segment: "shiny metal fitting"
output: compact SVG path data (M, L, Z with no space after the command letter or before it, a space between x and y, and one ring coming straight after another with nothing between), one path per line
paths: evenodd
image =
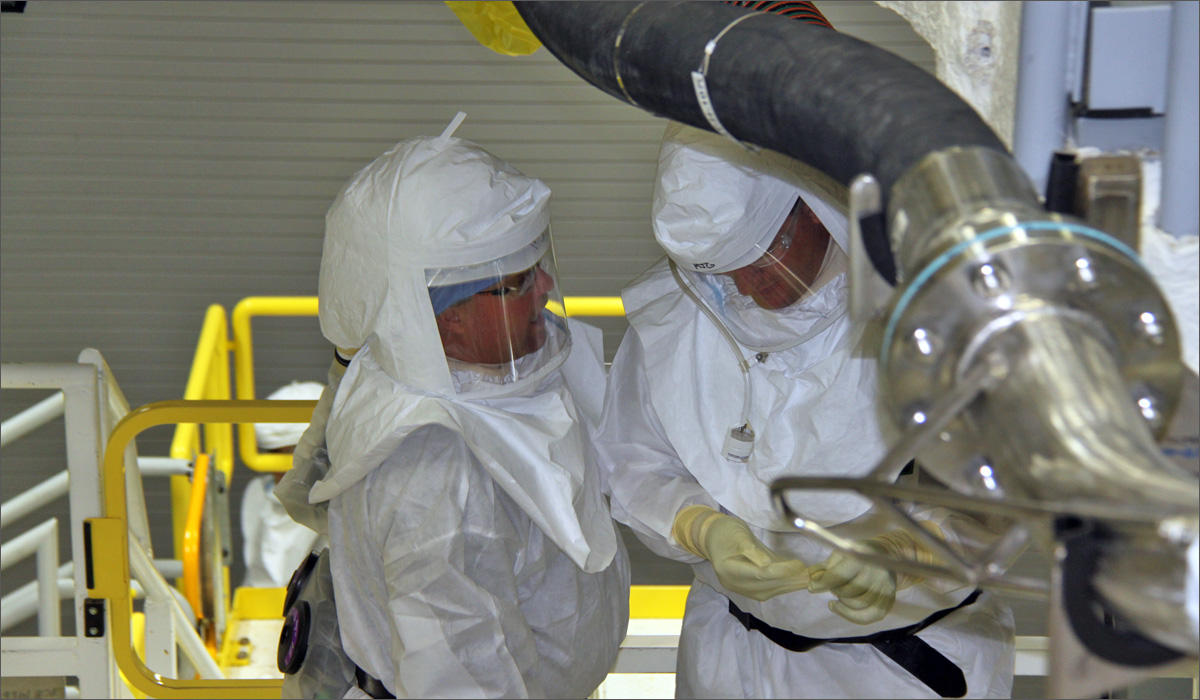
M889 233L892 249L895 253L898 279L908 279L939 253L982 230L971 222L992 220L1001 225L1012 225L1023 219L1044 217L1037 194L1025 173L1008 154L982 147L956 148L929 153L901 177L892 188L888 208ZM1002 216L995 220L998 213L1008 214L1012 221Z

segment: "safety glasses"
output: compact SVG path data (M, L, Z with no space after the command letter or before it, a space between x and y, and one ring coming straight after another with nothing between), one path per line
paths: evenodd
M511 296L523 296L533 289L537 274L537 265L503 278L496 286L478 292L477 295L488 295L504 297Z

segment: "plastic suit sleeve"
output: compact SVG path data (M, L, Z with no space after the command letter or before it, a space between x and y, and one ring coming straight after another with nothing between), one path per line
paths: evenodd
M334 397L346 368L336 358L331 362L327 375L326 386L320 397L307 427L295 448L293 455L293 465L276 486L274 492L292 519L321 534L327 532L326 503L309 504L308 494L314 484L325 476L328 469L328 459L325 455L318 456L317 451L325 449L325 430Z
M649 387L645 377L641 343L631 329L622 340L608 374L604 408L596 444L601 466L606 475L614 518L630 527L646 546L661 556L688 563L698 562L703 559L679 546L670 533L678 511L690 505L705 505L718 510L719 505L687 470L670 444L650 402Z

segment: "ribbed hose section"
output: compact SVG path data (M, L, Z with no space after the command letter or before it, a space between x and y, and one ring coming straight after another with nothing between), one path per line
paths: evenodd
M524 21L553 55L584 79L617 98L667 118L716 132L699 106L692 75L703 63L706 44L743 15L755 15L730 28L717 42L709 62L706 81L712 105L721 124L733 137L789 155L848 185L859 173L872 173L879 181L886 199L896 179L928 153L956 146L979 146L1007 153L1006 148L974 110L933 76L891 53L836 31L775 15L712 2L515 2ZM880 245L891 263L887 241L867 241L869 250ZM880 267L879 250L871 250L874 263Z

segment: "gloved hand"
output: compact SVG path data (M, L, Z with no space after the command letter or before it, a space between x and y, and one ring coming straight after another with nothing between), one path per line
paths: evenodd
M810 568L808 590L813 593L830 591L839 599L829 603L829 610L852 622L865 625L884 619L893 606L896 592L922 581L920 577L896 573L841 552L834 552L825 562ZM881 554L928 564L933 562L933 555L909 534L901 530L895 530L862 542L869 548ZM940 529L932 523L921 523L925 528L940 536Z
M764 601L781 594L804 589L809 584L807 564L799 560L780 557L763 545L741 519L721 513L706 506L694 505L681 509L673 522L672 535L683 548L711 562L721 584L728 590L758 601Z

